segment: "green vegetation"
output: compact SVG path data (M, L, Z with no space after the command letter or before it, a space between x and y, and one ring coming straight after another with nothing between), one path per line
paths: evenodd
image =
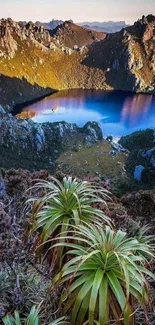
M104 140L100 142L89 147L81 146L77 152L73 151L68 151L61 154L57 161L57 166L65 173L72 174L78 177L82 178L86 177L90 175L92 176L99 175L106 177L108 177L113 180L121 177L122 173L124 173L124 166L126 159L126 153L120 153L113 156L110 153L112 150L111 144L108 141Z
M147 277L155 278L149 269L149 265L154 258L154 245L151 244L152 238L146 235L147 227L142 228L134 237L129 238L125 232L111 228L111 224L105 226L105 221L109 223L109 218L102 214L102 206L109 197L107 192L104 189L87 182L79 182L70 178L64 178L62 183L53 178L49 181L42 181L30 189L36 192L39 198L28 200L32 203L33 216L34 216L31 233L40 231L39 236L39 242L37 234L37 242L42 243L50 243L50 248L45 246L46 254L49 250L54 254L57 249L55 275L52 281L52 290L59 287L62 291L59 306L64 316L68 315L72 325L105 325L114 322L119 325L132 325L134 322L137 302L145 311L150 303L150 292ZM101 207L101 209L96 208L96 205Z
M35 306L33 306L27 318L24 320L24 324L27 325L38 325L40 324L39 311ZM23 323L23 319L22 321L19 314L16 310L14 313L14 317L8 314L7 316L3 318L3 321L4 325L21 325ZM49 325L67 325L68 323L68 322L64 320L66 319L63 317L60 318L51 322Z
M102 225L103 222L109 223L109 218L103 214L101 210L91 206L97 204L105 204L105 199L108 198L108 192L102 188L85 181L79 183L75 178L74 180L70 177L63 179L63 184L54 178L53 177L51 182L47 181L43 181L38 183L33 187L37 192L42 188L45 194L41 198L31 199L29 200L34 202L33 207L33 221L32 232L41 229L41 233L37 239L37 242L42 243L46 243L48 239L52 238L64 231L67 233L72 225L73 227L86 222L89 223L97 223ZM62 259L64 249L66 244L62 249L58 251L58 258L60 263L62 263L61 259Z
M135 239L127 238L126 233L119 231L114 231L108 227L102 229L99 225L95 226L86 224L86 226L78 226L73 239L77 241L77 245L69 243L71 250L66 254L75 256L68 261L64 266L61 271L54 280L54 283L68 283L68 288L61 298L61 303L65 302L64 314L72 307L72 317L71 324L75 324L79 325L83 324L85 317L88 317L88 324L93 325L96 319L102 325L106 325L111 320L116 320L118 324L122 324L126 325L131 324L134 312L134 306L133 302L135 298L143 307L149 303L149 293L147 287L147 283L144 274L151 274L145 267L146 261L153 257L150 246ZM69 241L72 237L64 234L62 238L66 235Z

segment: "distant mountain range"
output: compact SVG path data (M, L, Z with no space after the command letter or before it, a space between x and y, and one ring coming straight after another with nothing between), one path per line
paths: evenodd
M119 31L123 28L125 28L128 26L125 21L114 21L100 22L94 21L96 22L87 22L77 23L77 25L90 29L95 30L101 32L107 33L111 33ZM37 21L36 20L35 25L39 27L42 26L46 29L51 30L55 29L55 28L64 23L64 21L60 20L55 20L53 19L49 22L43 22ZM25 25L28 23L26 22L21 22ZM69 22L73 23L72 19L71 21L70 19ZM19 23L21 23L20 21Z
M61 20L55 20L53 19L49 22L44 22L36 21L36 23L35 23L38 27L41 26L42 26L46 29L52 30L56 28L58 26L63 24L65 22Z
M65 22L62 20L58 20L52 19L51 21L47 22L43 22L37 21L34 23L37 27L41 27L42 25L45 29L52 30L56 28L56 27L61 25ZM28 22L26 21L20 21L18 22L21 26L21 24L26 25L27 25ZM71 20L69 20L69 22L74 22ZM33 23L32 21L31 23Z
M113 22L115 21L100 22L94 21L96 22L87 22L79 23L78 25L82 26L86 28L90 28L94 30L106 33L111 33L120 31L122 28L126 28L128 26L125 21L119 21Z

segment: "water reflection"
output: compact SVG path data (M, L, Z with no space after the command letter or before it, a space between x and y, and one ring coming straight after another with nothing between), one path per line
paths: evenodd
M55 122L64 120L71 123L76 123L80 126L82 126L88 121L96 121L100 123L105 136L111 134L116 138L118 138L122 135L128 134L136 130L148 128L146 127L154 128L155 122L155 96L151 95L137 94L137 95L129 93L117 91L113 92L108 92L97 90L70 90L68 91L61 91L41 101L22 109L22 112L17 116L24 119L26 118L30 118L37 122L48 122L46 121Z
M128 97L125 101L122 109L121 116L121 123L123 123L128 124L131 128L136 126L137 124L145 122L145 118L146 119L148 114L151 107L152 99L153 101L153 96L151 95L137 94L132 97Z

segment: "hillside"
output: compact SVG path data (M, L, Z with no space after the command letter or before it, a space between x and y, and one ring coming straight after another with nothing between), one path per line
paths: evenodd
M42 27L37 27L34 23L22 24L20 25L10 19L5 20L3 18L0 22L0 89L3 96L0 97L0 105L10 111L15 103L19 103L31 100L51 93L56 89L81 88L106 88L104 81L104 72L96 69L86 67L81 63L87 55L87 50L86 48L76 51L74 51L63 45L58 44L55 39L51 36L49 32Z
M66 23L59 29L52 32L47 30L42 26L39 27L32 23L25 24L21 23L19 24L10 19L0 19L0 105L9 112L15 104L35 99L49 94L56 90L73 88L102 89L112 89L127 90L141 92L155 93L155 17L151 15L147 17L144 17L133 25L113 34L108 35L105 39L98 41L92 31L86 30L71 23ZM70 26L74 29L73 35ZM63 28L66 28L66 35ZM100 37L105 37L103 33Z
M68 21L66 22L65 22L61 25L57 27L53 30L51 31L51 35L58 40L59 43L64 45L72 49L77 46L78 47L84 46L92 43L95 41L97 41L105 39L106 35L106 34L82 27L79 26L69 21Z

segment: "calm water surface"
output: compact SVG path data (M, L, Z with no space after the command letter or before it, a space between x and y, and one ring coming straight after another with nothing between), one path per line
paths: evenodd
M96 90L69 90L67 91L61 91L53 95L22 109L22 112L18 116L22 118L30 118L39 123L48 122L66 121L71 123L75 123L79 126L83 126L87 121L96 121L100 123L104 136L111 135L116 139L120 138L120 136L129 134L137 130L142 130L148 128L155 128L155 96L151 95L135 94L117 91L111 92Z

